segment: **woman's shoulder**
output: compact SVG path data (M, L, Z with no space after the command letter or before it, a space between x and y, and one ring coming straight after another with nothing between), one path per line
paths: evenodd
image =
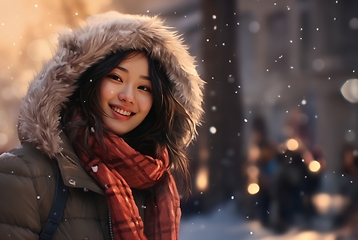
M25 143L19 146L1 154L0 157L0 174L9 174L18 175L24 177L37 177L45 174L53 169L53 165L55 162L55 160L51 159L35 147L30 144Z
M5 236L16 236L23 239L36 239L38 233L41 229L41 223L46 219L52 203L52 197L54 194L55 178L54 171L56 162L49 158L34 147L29 144L24 144L0 155L0 192L7 193L1 195L0 214L0 239Z

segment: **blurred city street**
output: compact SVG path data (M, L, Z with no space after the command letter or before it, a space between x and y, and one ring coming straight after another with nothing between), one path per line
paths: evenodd
M102 1L80 0L27 0L1 1L0 16L0 53L0 154L18 146L20 142L17 135L19 109L30 82L46 60L53 55L52 49L58 45L56 32L73 29L82 24L89 15L112 10L133 14L148 14L163 19L168 27L174 27L184 39L189 51L196 58L199 75L206 81L204 96L204 118L196 140L188 149L192 193L186 202L182 202L183 213L180 228L179 240L358 240L358 33L358 0L335 1L311 0L158 0L144 1L134 0Z
M238 216L234 201L231 201L209 214L203 215L201 216L198 214L193 217L182 219L180 235L179 240L196 240L200 239L211 240L284 240L288 239L293 240L336 240L336 235L333 231L321 232L310 230L301 230L297 227L293 227L283 234L276 234L269 230L261 226L261 224L257 221L251 221Z

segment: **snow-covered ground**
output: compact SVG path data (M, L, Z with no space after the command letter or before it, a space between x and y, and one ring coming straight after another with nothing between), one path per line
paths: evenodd
M248 221L243 217L238 216L234 201L224 204L209 214L190 217L182 219L179 240L199 240L203 239L208 240L288 240L335 240L336 238L335 233L321 233L314 231L301 231L297 228L292 228L284 234L278 235L267 229L262 227L260 223L256 221Z

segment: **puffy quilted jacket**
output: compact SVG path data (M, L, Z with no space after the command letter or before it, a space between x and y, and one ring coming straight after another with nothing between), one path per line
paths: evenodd
M87 239L110 239L109 217L107 203L102 191L79 164L79 160L76 155L66 141L66 136L62 135L64 141L62 154L51 159L29 143L25 143L21 146L1 155L0 160L0 192L2 193L0 207L0 239L15 239L34 240L39 238L39 234L45 223L52 205L55 192L57 166L60 168L64 182L69 188L63 219L54 235L54 240Z

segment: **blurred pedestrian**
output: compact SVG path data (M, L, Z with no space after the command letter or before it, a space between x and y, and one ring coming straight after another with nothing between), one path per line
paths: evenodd
M358 239L358 230L356 227L358 223L358 189L356 185L358 181L358 150L353 144L349 143L344 143L342 147L342 161L341 170L339 173L340 179L339 194L341 194L346 201L341 212L336 215L334 224L336 228L340 229L337 239L342 240Z

